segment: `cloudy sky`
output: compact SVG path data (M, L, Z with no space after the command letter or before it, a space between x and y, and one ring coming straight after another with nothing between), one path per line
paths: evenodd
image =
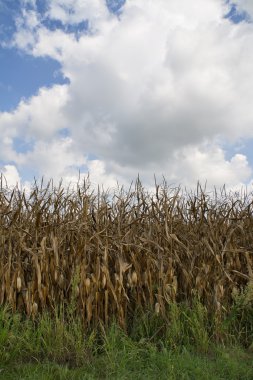
M117 181L121 184L128 184L139 175L145 185L151 185L155 174L158 180L164 176L169 183L192 187L199 180L211 185L234 188L244 185L252 186L253 178L253 0L247 0L162 0L0 0L0 170L5 176L9 184L24 183L43 177L76 181L79 171L83 176L89 172L91 181L113 187Z

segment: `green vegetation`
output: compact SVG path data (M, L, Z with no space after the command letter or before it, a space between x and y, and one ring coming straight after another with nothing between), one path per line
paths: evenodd
M0 379L7 380L14 380L18 379L31 380L71 380L112 379L119 380L128 379L147 380L151 379L172 380L191 380L253 380L252 361L252 357L239 350L217 350L212 355L206 356L202 356L186 351L182 353L177 353L166 351L158 352L153 348L149 348L144 350L138 347L133 347L132 351L126 351L122 354L118 354L116 350L113 362L108 362L106 355L96 359L91 363L78 368L69 368L67 364L63 365L47 362L42 363L16 364L9 366L2 366L2 371L0 374ZM116 361L120 359L119 363Z
M7 307L1 309L0 316L0 379L34 379L127 379L131 378L140 379L208 379L232 379L253 380L253 350L252 344L246 347L241 345L241 337L247 338L246 342L253 337L252 321L253 309L251 304L251 320L245 317L245 308L238 313L238 302L242 302L242 296L239 301L235 302L232 313L220 326L220 334L218 338L212 335L213 329L207 317L205 308L197 301L191 308L184 305L170 304L167 325L160 316L151 312L144 315L137 313L131 321L128 331L124 331L113 322L106 330L101 323L96 329L85 331L82 324L82 319L72 315L72 311L59 309L54 314L44 313L36 318L28 318L17 313L13 314Z

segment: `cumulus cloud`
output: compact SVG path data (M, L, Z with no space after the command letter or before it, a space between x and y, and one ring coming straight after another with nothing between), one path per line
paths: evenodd
M154 183L154 174L158 182L162 182L163 178L167 179L168 183L174 186L177 185L185 186L189 188L195 188L198 181L203 184L209 189L213 189L213 186L222 187L225 183L228 188L235 189L245 185L251 185L253 173L246 156L238 153L227 158L223 150L215 144L209 145L205 143L200 145L184 147L174 151L163 167L156 164L151 165L139 172L137 168L126 167L123 172L126 178L136 178L139 173L142 182L152 187ZM109 171L115 173L117 178L122 175L122 166L118 165L113 162L109 167Z
M197 179L202 183L207 181L207 185L210 187L214 184L220 187L225 184L229 184L229 186L234 188L243 184L247 184L252 175L252 171L248 164L246 156L241 154L236 154L230 160L226 159L222 149L214 146L207 149L201 149L194 147L184 149L176 154L175 160L176 164L174 170L178 170L177 179L180 178L182 184L186 183L191 187L195 185Z
M163 174L171 181L191 184L199 179L207 179L214 184L225 182L232 186L250 181L251 170L246 156L238 154L227 161L221 142L234 143L239 139L253 138L253 114L252 110L253 86L252 68L253 56L253 24L245 23L235 24L223 17L229 12L230 4L220 0L170 0L127 0L119 16L109 12L105 1L53 0L48 2L45 14L39 14L35 2L32 10L24 9L22 17L17 21L17 32L13 39L13 45L35 56L49 56L61 62L63 75L69 78L70 84L42 90L28 101L22 102L14 112L0 114L0 130L9 129L16 137L21 133L36 142L33 151L17 155L20 165L29 165L31 172L35 167L38 174L55 173L67 174L74 163L92 171L96 178L114 183L116 177L129 182L139 173L147 182L152 180L154 172ZM57 20L64 24L75 25L88 19L88 28L79 37L63 28L52 28L44 20ZM57 140L57 133L63 128L68 130L69 139ZM250 13L250 2L237 0L237 4ZM89 159L91 154L96 160ZM53 164L55 156L57 164Z
M65 119L63 116L63 108L67 101L67 85L56 85L51 88L41 88L37 95L33 96L29 99L22 100L14 111L10 112L4 112L0 113L0 126L1 136L6 135L10 137L24 136L31 139L50 139L58 131L66 127Z
M75 152L73 144L71 138L65 137L67 138L55 139L49 142L37 141L33 149L33 150L20 157L20 165L24 165L32 170L35 167L38 174L42 173L46 167L46 176L53 178L58 178L64 175L66 170L72 167L77 167L82 166L85 162L85 157L79 152Z

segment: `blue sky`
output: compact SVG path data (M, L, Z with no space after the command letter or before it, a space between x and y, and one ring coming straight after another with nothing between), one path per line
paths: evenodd
M0 111L9 111L17 107L19 101L23 98L28 98L37 92L40 87L45 86L49 86L55 83L63 84L67 82L67 78L64 78L61 72L61 65L57 61L47 57L34 57L16 48L11 48L5 47L11 39L16 30L15 19L19 16L21 9L23 3L19 0L15 1L11 0L0 0L0 34L1 40L5 42L4 47L0 44L0 60L1 64L0 79ZM80 34L87 29L87 19L75 25L64 25L58 20L45 19L44 24L52 30L58 29L62 29L70 33ZM108 9L117 14L124 3L124 0L107 0ZM46 11L46 1L37 0L37 8L42 18Z
M61 73L61 67L58 62L48 57L44 58L38 57L36 59L31 56L21 52L14 48L12 49L7 49L2 47L0 50L1 72L0 77L0 85L1 89L0 96L0 111L10 111L16 108L22 98L28 98L37 92L40 87L45 86L49 86L54 83L62 84L67 82L67 78L64 78Z
M253 116L250 104L253 82L250 66L253 55L252 2L245 0L230 2L207 0L204 7L202 1L170 1L160 0L154 3L150 0L87 0L83 2L78 0L22 0L18 1L0 0L0 130L3 137L0 158L0 169L11 183L28 183L35 176L54 177L74 181L80 169L84 176L88 171L94 176L94 183L102 182L111 187L118 180L127 185L139 172L146 184L150 185L154 174L163 175L170 181L191 186L198 180L208 180L211 185L220 185L225 182L232 188L246 184L251 185L253 162Z

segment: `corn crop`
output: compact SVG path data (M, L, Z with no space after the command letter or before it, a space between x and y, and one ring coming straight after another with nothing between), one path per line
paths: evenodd
M253 194L229 194L224 188L209 194L198 185L195 192L186 193L178 188L169 188L166 183L155 185L155 193L147 192L138 180L127 192L122 188L112 193L100 190L92 191L88 182L78 184L75 190L65 189L61 184L55 188L52 181L45 185L35 183L29 194L16 187L11 190L1 182L0 195L0 305L9 304L13 310L23 312L30 316L75 301L76 310L82 317L84 325L89 327L101 322L107 326L113 318L124 328L129 317L137 309L143 310L150 309L165 319L168 305L173 302L190 302L196 297L205 304L209 311L218 315L232 304L233 294L253 282Z

